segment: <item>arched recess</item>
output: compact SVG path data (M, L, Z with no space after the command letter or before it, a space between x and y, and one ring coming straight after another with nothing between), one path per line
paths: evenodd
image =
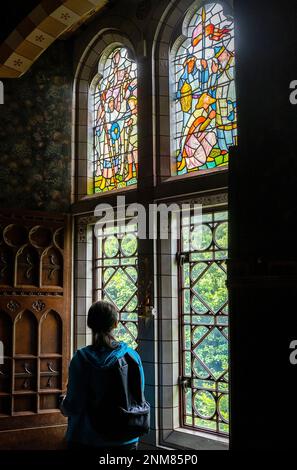
M136 61L137 43L142 43L141 31L139 33L132 22L129 25L133 31L133 41L126 35L121 33L119 29L111 29L107 27L95 34L91 41L88 41L79 59L75 75L74 86L74 102L75 113L73 121L74 125L73 132L75 145L73 151L73 160L75 167L75 179L74 186L76 199L80 199L88 194L88 187L92 187L93 181L92 152L93 148L92 122L93 116L90 110L90 99L93 85L100 78L100 64L102 64L112 50L118 47L123 47L127 49L129 58ZM117 19L116 24L120 21Z
M13 286L14 266L14 257L12 248L9 247L3 243L0 246L0 285L3 286Z
M36 249L28 244L20 248L16 256L15 264L15 268L16 286L39 286L39 270L40 264L39 255Z
M7 313L0 309L0 414L8 415L10 413L11 405L11 400L9 395L11 392L11 388L12 382L11 378L12 374L12 353L13 331L13 325L11 317Z
M0 357L1 357L3 352L3 356L8 357L12 356L12 351L13 327L12 320L9 314L1 310L0 313L0 338L2 350L0 353Z
M157 175L159 183L175 175L174 174L172 156L171 115L171 109L173 98L173 81L171 73L171 54L181 43L187 39L183 25L187 24L187 20L191 18L195 11L204 5L217 3L222 5L225 14L232 16L233 8L233 0L195 0L179 0L178 2L171 0L164 11L162 4L155 13L156 18L159 14L158 26L153 41L154 72L153 73L156 78L155 83L155 93L156 99L155 103L156 115L154 135L156 146L157 168Z
M14 350L15 355L36 356L38 352L38 325L37 320L34 314L30 310L25 310L18 315L15 320L15 332L14 336L15 352Z
M41 267L42 279L41 286L63 287L63 257L58 249L53 246L51 246L44 251L41 257Z
M62 333L63 335L62 326L62 321L59 314L53 310L50 310L43 315L41 319L40 326L41 330L40 337L40 353L43 355L52 354L56 354L60 355L62 352Z

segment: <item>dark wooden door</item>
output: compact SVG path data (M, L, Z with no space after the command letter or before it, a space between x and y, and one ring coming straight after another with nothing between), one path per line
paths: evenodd
M59 396L66 386L68 365L70 350L70 321L71 233L69 217L57 214L30 212L13 212L0 211L0 340L4 358L0 362L0 448L15 448L22 447L22 441L26 448L48 448L55 447L54 441L49 442L49 436L60 441L65 430L65 421L58 409Z

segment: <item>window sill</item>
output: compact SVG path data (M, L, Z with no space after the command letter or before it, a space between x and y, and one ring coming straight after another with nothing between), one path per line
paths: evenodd
M137 189L137 184L133 184L135 185L131 185L124 188L115 188L109 191L98 192L90 194L87 194L83 196L78 200L80 201L87 200L91 200L95 198L99 198L106 197L110 196L114 194L123 194L128 191L135 190Z
M228 165L221 167L217 167L213 169L203 170L192 172L182 175L172 175L169 177L160 178L162 183L167 183L173 181L173 182L181 180L185 180L195 178L199 179L199 178L211 175L215 175L220 173L224 173L228 174L228 169L229 169Z
M81 196L77 197L75 201L71 207L72 214L78 215L89 212L89 213L93 212L98 204L110 203L111 205L116 206L118 196L123 196L126 198L124 203L128 204L135 201L137 193L137 185L129 186L130 187L116 189L104 192Z
M180 449L193 450L229 450L229 442L227 438L218 437L205 434L201 432L188 430L183 428L177 428L172 431L168 431L168 433L163 432L163 438L161 444L167 447L171 447Z

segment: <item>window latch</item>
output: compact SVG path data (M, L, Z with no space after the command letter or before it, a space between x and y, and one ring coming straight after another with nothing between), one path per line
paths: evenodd
M187 377L181 377L183 376L179 377L178 382L182 389L185 391L189 388L191 388L191 378Z
M179 266L183 266L185 262L186 263L189 263L190 258L189 253L183 253L179 252L177 253L176 254L176 260Z

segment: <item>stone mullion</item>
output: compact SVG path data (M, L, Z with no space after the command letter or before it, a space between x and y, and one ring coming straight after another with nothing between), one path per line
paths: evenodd
M157 416L156 385L155 381L157 364L156 345L156 319L154 315L155 300L154 295L155 274L154 251L155 240L149 238L150 228L154 230L154 221L150 220L149 213L149 205L154 201L154 163L152 122L152 95L151 56L144 57L145 46L143 43L141 56L137 57L138 71L138 151L139 164L137 196L137 202L145 208L146 218L146 239L138 238L138 263L139 277L138 292L139 306L138 349L142 358L146 380L146 397L151 405L151 433L142 439L147 443L156 444L157 438Z

